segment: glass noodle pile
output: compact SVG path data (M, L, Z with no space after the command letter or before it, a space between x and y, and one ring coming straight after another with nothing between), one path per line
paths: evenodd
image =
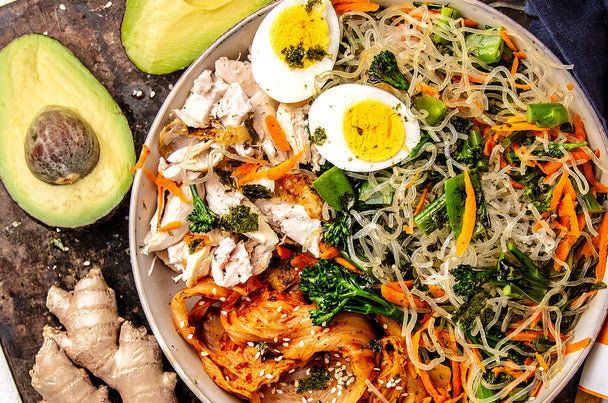
M343 171L352 190L337 191L341 204L333 205L320 192L318 246L291 241L279 222L271 223L279 242L270 246L267 267L238 283L220 286L209 272L189 283L173 300L172 312L177 329L201 356L205 370L218 385L239 397L254 401L347 401L392 402L519 401L532 398L560 370L565 355L583 347L570 335L594 294L604 288L608 226L605 213L607 187L595 180L608 169L589 145L581 119L570 107L574 92L551 81L551 70L564 68L537 54L526 54L515 46L516 36L500 27L483 27L452 8L425 4L405 4L372 12L350 11L340 15L341 41L334 68L317 76L318 93L341 84L358 83L383 89L401 99L420 123L420 140L404 161L374 172ZM202 185L216 174L233 187L226 194L242 191L246 175L278 165L246 134L245 145L216 141L204 163L215 166L202 173L190 159L209 135L173 122L164 129L165 136L188 133L186 157L172 186L150 175L159 186L164 211L175 207L162 200L176 186L192 201L189 184ZM249 244L258 227L237 230L218 217L220 227L181 231L190 253L180 276L192 275L195 253L217 256L218 238L228 232L253 257L256 249ZM327 163L294 165L289 173L281 172L270 195L247 196L245 217L257 208L256 197L283 197L297 182L316 195L320 178L336 168ZM315 137L315 127L308 127L313 149L324 141ZM329 302L333 283L345 293ZM155 251L166 263L169 259L166 246ZM196 296L198 302L188 311L185 301ZM362 297L350 288L354 284L368 293ZM390 61L379 71L380 55ZM339 315L329 305L342 303ZM152 233L158 233L160 224L153 220ZM252 155L238 152L250 146ZM284 286L274 286L277 275ZM406 79L399 83L399 71Z

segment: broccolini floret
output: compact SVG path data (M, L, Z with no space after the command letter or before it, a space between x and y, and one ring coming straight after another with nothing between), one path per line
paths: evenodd
M374 57L369 69L369 75L368 82L375 84L383 82L392 86L397 89L405 91L409 89L409 83L399 68L395 55L390 50L383 50Z
M540 303L547 292L547 279L542 269L537 266L531 259L517 248L513 243L509 241L508 246L509 252L518 260L521 265L516 265L508 261L505 256L501 255L497 267L491 268L478 268L468 265L460 265L451 271L456 282L453 288L456 294L469 298L473 297L478 294L479 289L485 284L493 285L502 287L504 294L513 298L522 299L527 299L536 303Z
M395 305L387 301L371 290L372 283L365 278L343 267L332 260L320 259L314 266L308 266L301 272L299 288L307 298L316 304L316 308L310 311L310 316L314 325L319 326L327 326L342 310L364 314L379 314L402 323L403 319L403 312Z
M324 223L323 225L325 229L323 233L323 241L330 246L339 247L343 246L351 232L352 221L352 217L348 214L344 214L337 218L331 223Z
M217 226L217 216L213 212L200 197L193 183L190 187L194 207L191 213L187 216L187 220L191 222L189 226L190 231L195 233L208 232Z

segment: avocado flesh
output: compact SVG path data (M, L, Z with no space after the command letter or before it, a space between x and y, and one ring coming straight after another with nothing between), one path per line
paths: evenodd
M108 92L73 54L59 42L47 36L32 34L15 39L0 52L0 149L0 176L8 192L21 208L36 219L50 226L65 227L77 227L91 224L110 213L122 200L129 189L132 181L129 171L135 160L134 144L128 122ZM24 140L29 124L40 110L49 105L60 105L73 109L91 125L98 137L100 150L98 163L89 174L72 184L52 185L37 179L28 168L25 157Z
M121 40L128 56L139 69L150 74L166 74L187 67L206 48L223 33L250 14L272 1L270 0L224 0L218 1L206 0L127 0L126 9L121 28Z

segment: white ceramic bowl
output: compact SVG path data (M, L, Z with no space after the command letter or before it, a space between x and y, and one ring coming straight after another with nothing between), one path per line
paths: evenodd
M164 353L178 374L198 398L206 402L235 402L239 400L225 392L210 380L203 368L199 358L195 352L174 329L171 317L169 304L173 296L184 287L183 283L176 284L171 278L175 274L159 261L153 262L153 257L140 253L144 238L149 229L149 222L155 211L156 188L139 170L135 176L131 197L129 230L131 259L137 290L148 321ZM170 93L156 116L145 143L152 151L145 164L145 168L155 171L159 155L157 149L159 134L164 125L168 123L171 111L182 106L194 81L204 69L213 69L215 60L222 56L236 58L247 54L250 43L260 22L274 5L271 4L237 24L208 48L183 74ZM450 0L450 4L464 15L481 23L493 26L505 26L509 32L517 33L515 40L520 50L530 55L534 52L541 54L555 63L559 63L558 59L539 41L519 25L498 11L475 0ZM593 343L591 341L585 349L567 356L562 369L539 393L536 401L549 402L566 386L584 360ZM579 87L575 84L574 91L575 99L571 107L582 116L592 147L608 150L606 134L592 108ZM574 333L574 342L589 337L593 341L600 329L608 306L608 292L599 292L592 301ZM565 70L550 72L563 89L569 83L576 83L571 74ZM405 1L393 0L377 1L384 5L400 4ZM606 152L602 152L605 161Z

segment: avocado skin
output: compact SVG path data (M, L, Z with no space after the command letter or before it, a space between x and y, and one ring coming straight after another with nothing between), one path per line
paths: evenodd
M147 73L158 75L170 73L185 68L215 40L230 28L253 12L270 3L272 0L128 0L121 28L121 41L130 60L141 70Z
M136 161L132 134L126 119L108 92L76 57L58 41L45 35L29 34L16 39L0 51L0 145L0 177L8 193L22 209L37 221L49 226L72 228L90 225L111 213L121 202L130 188L132 181L129 171ZM58 186L45 183L34 176L28 168L25 158L24 142L29 124L41 109L50 105L58 105L73 109L90 124L99 139L100 153L98 163L87 176L71 184Z

